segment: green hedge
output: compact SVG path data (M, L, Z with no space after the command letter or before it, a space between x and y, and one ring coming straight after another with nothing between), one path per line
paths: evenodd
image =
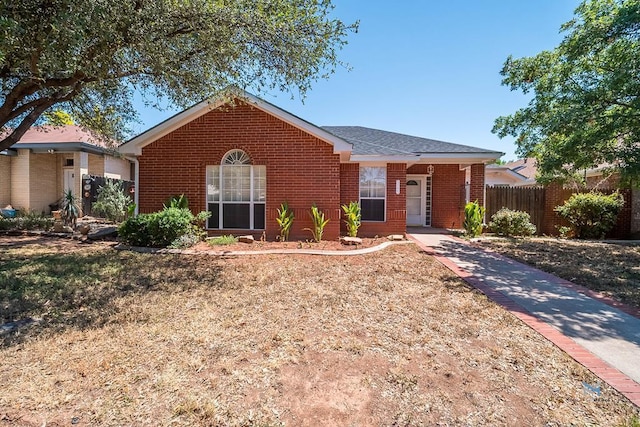
M615 226L618 216L624 205L624 199L622 195L617 192L610 195L606 195L599 192L573 194L563 205L555 207L555 211L569 222L574 233L577 238L593 238L598 239L602 238Z
M202 235L202 229L201 225L208 216L209 212L201 212L198 216L194 216L189 209L173 207L167 207L161 211L148 214L142 214L128 219L123 222L118 229L119 237L123 243L133 246L158 247L167 247L180 240L184 240L183 236L192 235L200 238Z

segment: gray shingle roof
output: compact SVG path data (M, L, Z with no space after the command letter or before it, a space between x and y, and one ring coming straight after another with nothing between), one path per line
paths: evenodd
M430 139L363 127L357 126L324 126L322 129L352 144L353 148L352 154L359 155L409 155L439 153L444 154L486 154L495 153L495 151L447 142Z

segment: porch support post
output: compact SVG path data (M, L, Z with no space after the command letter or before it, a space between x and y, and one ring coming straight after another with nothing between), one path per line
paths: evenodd
M485 164L472 164L470 167L470 192L469 194L471 202L478 200L479 205L484 206L485 204Z

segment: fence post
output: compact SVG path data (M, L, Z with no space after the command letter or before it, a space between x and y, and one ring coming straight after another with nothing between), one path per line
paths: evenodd
M545 204L543 226L542 234L553 235L557 235L558 231L557 227L563 224L561 217L554 210L556 206L561 205L564 201L564 190L562 184L555 182L545 185Z

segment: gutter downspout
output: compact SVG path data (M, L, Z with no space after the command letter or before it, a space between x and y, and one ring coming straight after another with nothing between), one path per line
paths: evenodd
M135 206L134 213L137 216L139 213L139 193L140 189L139 184L139 162L137 157L135 157L134 160L134 183L135 187L134 198L134 202Z

